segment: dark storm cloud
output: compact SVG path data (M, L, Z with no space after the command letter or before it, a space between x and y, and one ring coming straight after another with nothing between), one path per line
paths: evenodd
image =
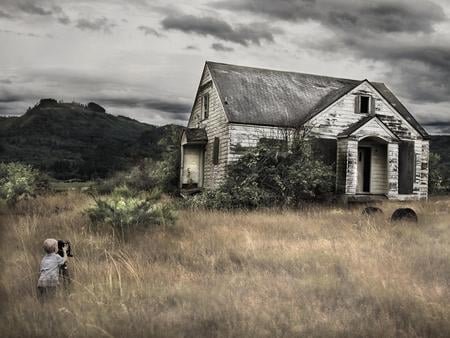
M137 29L143 32L145 36L150 35L152 35L158 37L162 37L164 36L155 29L144 25L141 25L137 27Z
M42 7L37 4L36 1L30 0L27 1L23 0L17 0L17 5L18 9L19 9L25 13L34 15L47 16L51 16L53 13L53 11Z
M344 51L348 54L351 53L364 60L372 60L382 62L386 65L386 73L389 73L390 82L400 84L402 89L410 100L418 102L448 102L450 95L450 45L436 44L425 42L419 44L413 39L406 41L385 37L378 38L378 37L369 38L365 37L349 37L345 35L338 35L334 38L334 42L333 50ZM328 43L324 42L321 47L315 44L314 49L326 51Z
M143 108L161 111L169 114L171 118L178 119L183 119L190 113L191 105L190 103L177 101L178 100L169 99L141 97L128 97L124 98L114 97L100 97L96 99L96 103L97 102L114 107L127 108Z
M399 0L377 0L356 2L352 0L283 0L279 1L265 0L228 0L217 2L213 6L236 11L243 11L282 20L293 21L301 21L312 20L320 22L324 26L334 29L341 29L346 31L361 30L375 32L433 32L433 25L446 19L443 8L428 0L419 1Z
M105 17L101 17L101 18L90 19L82 18L77 20L75 26L81 30L94 31L102 31L105 33L111 33L112 29L117 26L117 25Z
M173 14L164 18L161 22L162 27L167 30L174 30L206 36L211 36L221 40L237 43L246 46L251 44L260 45L262 41L273 42L274 40L274 34L281 34L281 30L262 23L255 23L246 25L242 24L234 26L223 20L213 17L199 17L191 15L179 14Z
M234 49L226 46L221 43L213 43L211 46L211 48L217 51L227 52L231 52L235 50Z
M27 99L27 95L26 95L22 93L18 93L12 90L6 88L0 87L0 103L4 104L9 103L23 102L23 101Z
M5 18L9 19L13 17L11 15L7 13L2 10L0 10L0 18Z
M10 30L0 29L0 33L10 34L20 36L24 36L36 38L42 38L43 36L33 33L28 32L28 33L12 31ZM47 36L45 37L51 38L51 36Z
M42 17L46 17L51 18L65 25L69 24L71 21L69 17L65 13L61 7L55 4L56 2L52 0L2 0L2 2L0 5L0 18L3 17L11 19L16 19L29 16Z

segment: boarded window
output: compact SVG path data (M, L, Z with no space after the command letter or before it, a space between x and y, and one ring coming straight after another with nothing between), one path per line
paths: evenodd
M220 139L217 137L214 138L213 151L213 164L216 165L219 163L219 157Z
M202 117L203 119L207 119L209 116L209 107L210 105L209 100L209 94L207 93L202 96Z

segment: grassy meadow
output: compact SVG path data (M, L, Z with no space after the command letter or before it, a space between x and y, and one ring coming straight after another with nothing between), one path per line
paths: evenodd
M419 224L390 224L387 219L398 204L384 203L384 215L368 219L361 216L361 208L343 209L336 207L310 207L300 211L266 211L231 213L212 211L180 210L175 227L135 232L125 244L107 229L94 231L83 211L93 202L90 197L78 192L68 192L20 203L14 211L3 210L1 215L0 336L5 337L224 337L450 337L450 199L438 199L425 203L409 203L419 214ZM36 299L37 274L43 254L41 243L48 237L67 239L73 243L74 258L68 258L73 280L71 289L42 306Z

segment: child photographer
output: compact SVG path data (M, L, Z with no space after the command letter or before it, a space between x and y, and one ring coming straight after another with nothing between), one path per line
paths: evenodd
M59 285L59 270L62 265L67 261L67 244L62 248L63 252L63 257L57 254L58 248L58 241L55 239L46 239L43 244L43 248L46 253L41 262L39 279L37 284L38 298L42 301L47 298L54 296Z

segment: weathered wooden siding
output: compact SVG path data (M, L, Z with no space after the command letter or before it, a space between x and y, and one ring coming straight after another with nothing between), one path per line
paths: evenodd
M263 138L279 140L284 140L292 134L292 129L290 130L284 128L264 126L247 125L237 124L229 124L229 134L230 140L229 144L228 161L229 162L237 160L244 152L250 148L257 146L259 141Z
M419 133L368 83L364 82L349 93L338 100L329 107L310 120L307 125L311 127L313 133L323 136L335 137L362 118L368 114L355 113L355 97L358 95L367 95L372 97L375 101L375 112L386 125L398 136L403 139L414 139L421 138Z
M228 160L229 138L228 124L222 104L216 88L212 80L207 66L205 69L201 80L200 87L204 86L204 90L200 91L196 97L192 113L188 125L191 128L205 128L208 136L208 142L205 148L204 161L204 188L216 188L223 180L225 174L226 166ZM210 104L209 117L206 119L202 119L201 112L201 96L209 92ZM215 137L219 137L220 141L219 146L219 164L213 165L213 146ZM205 86L209 83L209 86Z

